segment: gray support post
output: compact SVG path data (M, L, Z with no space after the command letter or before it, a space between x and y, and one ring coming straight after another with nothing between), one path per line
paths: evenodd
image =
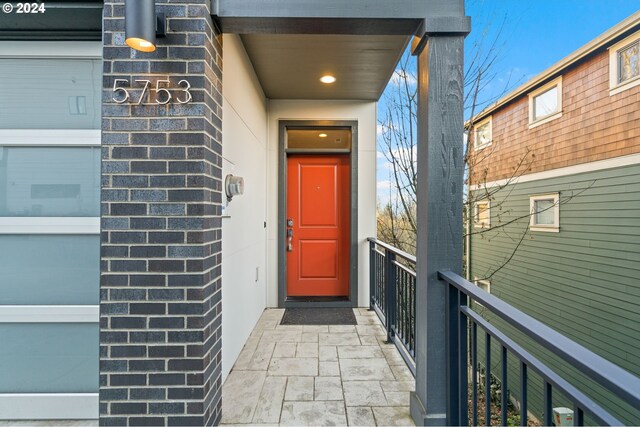
M461 31L456 34L447 33L425 36L416 46L414 54L418 55L418 155L417 224L416 355L416 390L411 396L411 414L417 425L451 425L447 400L449 396L446 303L447 287L445 282L438 279L438 270L451 270L459 274L462 267L462 224L463 158L463 44L465 32Z

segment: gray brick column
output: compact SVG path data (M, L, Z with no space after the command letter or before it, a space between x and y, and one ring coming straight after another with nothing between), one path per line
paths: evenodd
M152 53L137 52L124 45L124 1L106 0L104 10L104 40L101 299L100 363L100 425L212 425L220 421L221 381L221 195L222 39L213 26L210 14L210 0L157 0L157 11L167 15L167 37L158 41L158 49ZM116 78L126 79L138 88L130 91L133 102L114 103L112 87ZM169 77L174 98L168 105L156 104L155 82ZM146 105L134 105L142 93L136 79L153 80ZM177 104L175 97L184 100L186 96L177 85L183 78L191 84L192 102Z

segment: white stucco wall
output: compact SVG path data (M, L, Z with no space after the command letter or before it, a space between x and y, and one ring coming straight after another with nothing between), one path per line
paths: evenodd
M277 306L277 257L278 151L278 120L354 120L358 122L358 157L359 179L358 185L359 295L358 302L360 306L368 306L368 254L366 238L376 234L375 210L376 206L376 103L356 101L324 101L270 100L266 99L239 37L235 35L224 35L223 118L223 177L230 173L245 178L245 194L237 197L226 207L222 224L222 352L223 381L231 369L264 308Z
M376 103L359 101L269 100L268 154L267 221L267 307L277 307L278 303L277 263L278 175L278 158L279 120L357 120L358 126L358 260L359 265L358 306L368 306L369 290L368 252L366 238L376 234Z
M245 195L235 197L224 210L229 217L222 218L222 360L223 381L227 376L266 305L266 231L265 227L267 191L266 181L267 151L267 102L239 37L225 34L223 41L224 51L223 104L223 179L229 173L245 178Z

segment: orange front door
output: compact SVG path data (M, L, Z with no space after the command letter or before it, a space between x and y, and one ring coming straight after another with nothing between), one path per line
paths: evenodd
M287 160L287 215L286 219L287 245L287 296L349 296L350 236L350 176L348 155L290 155Z

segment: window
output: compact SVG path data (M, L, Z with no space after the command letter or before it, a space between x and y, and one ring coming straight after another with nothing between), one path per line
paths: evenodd
M482 280L475 277L474 282L474 284L484 291L488 293L491 293L491 286L490 281L486 280Z
M332 127L324 128L320 127L311 129L307 128L294 128L287 128L286 142L288 151L293 150L315 150L336 152L350 152L352 141L351 128Z
M0 80L0 93L4 94L0 107L0 129L101 129L101 99L102 65L100 59L84 58L61 58L49 57L45 58L13 57L0 60L0 75L12 77Z
M610 96L627 89L640 84L640 32L629 37L614 45L609 49L610 55Z
M529 127L531 128L558 118L562 116L562 76L536 90L529 95Z
M100 219L101 98L102 68L100 42L0 42L0 75L12 76L0 82L0 166L0 336L0 405L9 419L26 416L34 420L52 414L45 408L62 407L69 418L83 418L98 406L99 335Z
M30 146L0 146L0 189L7 189L0 192L0 217L100 217L100 147L64 147L52 145L44 147Z
M474 227L481 228L490 228L490 202L487 200L484 201L479 201L474 204L474 213L473 217Z
M476 276L473 283L477 286L484 291L488 293L491 293L491 284L489 280L484 280L480 279ZM478 305L480 307L484 307L484 305L476 301L473 301L474 305Z
M491 116L477 124L474 128L475 129L474 136L474 149L479 150L491 145L492 141L492 118Z
M531 231L559 232L559 194L557 193L544 195L534 196L530 197L530 211L531 215L530 224Z

